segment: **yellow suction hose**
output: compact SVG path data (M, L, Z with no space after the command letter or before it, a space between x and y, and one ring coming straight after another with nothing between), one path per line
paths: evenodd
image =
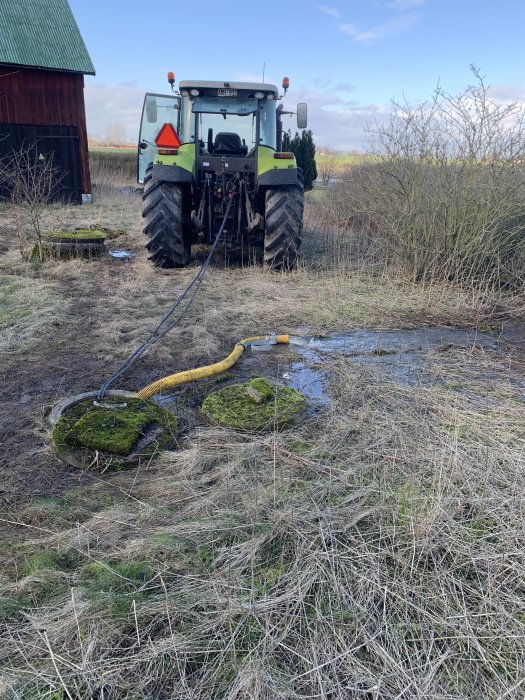
M246 347L255 341L261 341L268 340L271 344L275 343L280 344L289 344L290 340L288 335L278 335L276 336L255 336L244 339L238 342L231 353L226 358L219 362L206 366L180 372L167 376L156 381L141 389L138 393L138 397L148 399L157 394L184 383L209 377L222 373L232 367L241 357Z

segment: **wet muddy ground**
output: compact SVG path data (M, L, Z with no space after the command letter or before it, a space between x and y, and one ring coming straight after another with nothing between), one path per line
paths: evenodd
M525 393L525 328L513 322L500 335L440 326L406 330L359 330L310 339L308 329L297 327L297 332L306 338L303 345L277 346L249 349L229 373L211 382L188 385L159 399L160 403L171 408L181 420L185 433L203 422L199 407L206 394L226 382L244 381L252 376L262 376L301 391L308 399L312 412L329 408L331 391L337 381L337 373L333 371L335 364L343 362L374 372L381 381L407 386L456 385L458 391L464 391L461 378L455 377L457 361L466 361L477 368L477 385L500 383L511 385L522 401ZM49 444L46 416L52 406L66 396L90 390L100 385L116 361L104 348L105 328L112 320L114 312L104 301L107 290L103 280L93 279L87 296L81 279L64 274L60 282L64 295L75 301L69 305L53 333L39 339L39 345L6 356L0 374L4 390L4 399L0 404L0 465L3 477L0 487L0 501L11 506L39 494L52 494L89 482L93 475L82 474L59 461ZM115 388L132 388L146 385L162 371L165 375L175 370L171 361L163 368L159 366L154 354L146 354L125 379L124 385ZM196 345L196 355L186 359L180 369L207 364ZM118 266L134 264L135 258L108 256L108 264ZM218 349L212 361L221 359L224 352Z

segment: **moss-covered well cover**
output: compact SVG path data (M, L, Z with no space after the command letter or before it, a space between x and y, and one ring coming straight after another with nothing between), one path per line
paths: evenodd
M103 468L122 469L134 465L138 460L151 457L161 450L167 448L173 443L177 428L177 420L173 414L152 402L136 398L106 398L97 407L91 398L68 408L53 427L52 439L59 455L73 457L82 466L96 465Z
M91 241L103 242L107 237L105 232L98 229L78 229L74 231L51 231L42 233L42 238L47 241L62 241L72 242L76 241L80 242Z
M307 408L307 401L301 393L293 389L272 384L263 378L255 378L245 383L235 384L223 388L209 395L203 403L202 408L204 415L212 421L224 427L253 432L285 428L297 422L302 416Z

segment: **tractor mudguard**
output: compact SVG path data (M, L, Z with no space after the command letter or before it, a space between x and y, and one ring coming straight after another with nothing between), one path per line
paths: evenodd
M152 180L154 181L180 183L192 183L193 177L191 172L177 165L155 165L154 163L152 173Z
M264 146L259 146L258 151L257 164L258 168L257 177L257 186L275 186L296 185L298 181L297 178L297 163L295 157L283 159L276 157L276 153L274 149Z
M284 170L282 169L269 170L259 175L258 182L258 186L270 186L291 185L298 184L297 172L297 168Z

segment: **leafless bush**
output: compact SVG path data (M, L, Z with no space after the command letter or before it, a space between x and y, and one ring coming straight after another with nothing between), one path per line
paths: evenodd
M0 188L9 194L10 208L10 216L18 238L21 256L27 259L29 248L36 244L39 260L43 260L42 243L42 233L56 225L58 211L50 206L58 197L64 175L54 164L52 154L45 157L40 157L36 148L28 147L11 152L0 159Z
M347 171L344 185L335 192L335 215L342 225L357 224L364 227L376 250L406 271L414 281L441 279L478 286L522 288L524 281L522 272L525 261L525 179L524 174L525 142L524 115L519 102L501 106L490 99L488 88L478 70L472 67L476 82L458 96L453 96L438 86L431 101L415 107L408 104L394 104L394 112L388 123L375 125L370 132L374 161Z
M334 178L338 171L337 155L329 150L325 150L324 152L318 154L316 158L316 166L318 175L317 179L323 183L327 183Z

